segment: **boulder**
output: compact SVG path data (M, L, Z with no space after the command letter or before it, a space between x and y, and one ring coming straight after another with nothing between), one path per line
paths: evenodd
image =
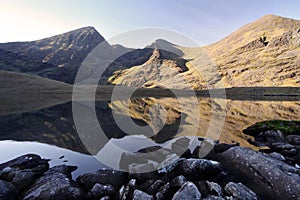
M93 186L93 187L87 194L85 197L87 198L85 199L98 199L102 197L109 196L111 196L115 194L115 188L111 185L104 185L97 183Z
M240 183L236 183L230 182L224 188L226 193L231 196L239 200L257 200L259 199L257 195L250 189L244 185Z
M74 200L83 198L83 193L82 189L77 186L75 181L72 180L71 172L78 168L73 166L59 165L61 166L56 166L50 169L42 176L35 181L33 185L30 186L23 196L23 200L41 200L39 199L48 200L58 199L63 200Z
M138 190L134 190L133 199L134 200L153 200L153 196L146 193L142 191Z
M38 178L45 172L49 169L49 166L48 161L50 160L43 159L39 156L34 154L28 154L19 157L7 162L0 165L0 179L11 182L12 183L21 191L23 190L33 183L34 180Z
M183 200L181 199L188 200L200 200L201 198L201 194L195 184L189 181L182 185L182 186L174 195L172 199L173 200Z
M18 190L14 185L8 182L1 180L0 181L0 199L3 200L14 200L17 196L19 191Z
M221 164L219 162L203 159L183 159L185 160L180 160L174 170L179 175L184 175L187 179L192 180L198 180L210 178L215 176L221 172L222 170Z
M223 191L222 187L218 184L213 182L206 181L207 188L210 194L221 197L222 195L223 197Z
M219 161L229 172L250 188L255 192L261 197L265 199L295 199L300 198L300 189L299 185L300 181L300 170L285 163L272 158L263 153L259 152L243 147L233 147L225 151L215 155L215 159Z
M102 170L98 170L95 174L91 173L89 173L79 176L76 181L87 191L90 191L95 184L98 183L105 185L107 184L111 185L116 189L118 190L123 184L125 184L128 179L128 174L124 172L114 170L110 169L100 169Z
M290 144L295 145L300 145L300 135L289 135L285 137L287 138L286 139Z

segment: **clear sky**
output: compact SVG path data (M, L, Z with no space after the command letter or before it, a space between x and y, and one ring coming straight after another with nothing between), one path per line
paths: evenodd
M85 0L21 0L0 0L0 42L35 40L61 33L85 26L94 26L99 32L103 36L107 39L124 32L139 28L148 27L153 27L164 28L180 32L197 42L200 45L205 45L219 40L242 26L259 18L267 14L273 14L291 18L300 19L300 1L296 0L285 1L281 0Z

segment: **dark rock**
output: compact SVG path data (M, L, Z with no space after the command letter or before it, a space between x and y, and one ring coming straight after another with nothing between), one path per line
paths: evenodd
M188 200L200 200L201 198L201 194L198 190L194 183L188 181L183 185L182 186L174 195L172 199L173 200L183 200L181 199Z
M300 145L300 135L289 135L285 137L287 138L286 139L290 144L295 145Z
M268 154L271 158L281 161L285 161L286 160L284 156L276 152L271 152L273 153Z
M8 182L1 180L0 181L0 199L3 200L14 200L17 196L19 191L18 190L14 185Z
M147 194L154 195L158 190L158 189L164 185L164 182L161 180L156 180L146 191Z
M219 144L216 144L214 147L215 154L216 153L221 153L227 150L232 147L237 146L239 146L239 144L228 144L223 143Z
M213 182L206 181L207 188L210 194L221 197L222 195L223 197L223 191L222 187L218 184Z
M134 179L132 179L128 182L128 186L133 190L135 190L137 187L137 181Z
M233 147L222 153L216 154L216 159L232 174L238 179L245 184L255 192L261 197L267 199L295 199L300 198L300 190L299 183L300 181L299 170L295 168L290 166L284 162L278 161L270 157L259 152L256 152L250 149L242 147Z
M156 181L152 179L148 179L150 180L147 180L140 184L138 188L139 188L139 190L145 191Z
M110 196L114 194L115 194L115 188L113 186L109 185L104 185L97 183L96 183L91 190L87 193L86 198L87 199L98 199L105 196Z
M273 143L270 147L270 151L273 152L277 152L285 156L289 156L287 157L293 156L297 154L297 150L296 147L290 144L286 143Z
M201 181L197 181L195 184L197 187L202 196L205 197L209 196L210 193L207 187L207 185L205 181L203 180Z
M127 184L126 187L124 184L119 190L117 197L118 195L118 199L123 200L127 200L132 199L132 194L130 194L130 188Z
M204 200L223 200L225 199L219 196L210 195L205 198L202 199Z
M180 174L184 175L187 179L192 180L199 180L207 178L210 178L217 175L218 174L222 171L221 165L219 162L203 159L187 159L179 161L175 169L178 174Z
M131 164L129 167L130 177L133 178L134 178L140 181L149 179L153 179L153 178L157 177L157 172L155 167L152 163L149 163L145 164Z
M236 183L230 182L224 187L225 191L228 195L232 196L237 199L242 200L255 200L259 199L257 195L250 189L244 185L240 183Z
M191 153L189 149L190 141L190 139L185 137L183 137L178 139L171 145L172 153L174 153L178 155L178 156L185 157L191 157Z
M107 196L100 198L100 200L112 200L112 198L108 196Z
M115 189L119 189L121 186L121 185L125 184L128 179L128 174L124 172L112 170L113 169L101 169L103 170L98 170L95 174L89 173L82 175L77 178L77 182L87 191L91 190L92 187L97 183L103 184L104 185L108 184L114 186Z
M32 154L27 154L7 162L0 165L0 179L11 182L20 190L22 190L26 188L33 183L34 180L38 178L45 172L49 169L49 166L48 161L50 160L42 159L40 156Z
M133 199L134 200L153 200L153 196L146 193L142 191L138 190L134 190Z
M176 177L171 181L171 187L178 188L182 187L183 184L187 181L185 177L182 175L180 175Z
M283 134L280 130L270 130L261 133L256 136L255 137L255 141L258 142L265 144L266 146L270 146L274 143L286 143L286 141Z
M39 199L48 200L56 199L65 200L74 200L83 198L83 192L76 184L72 179L71 174L77 167L63 165L57 166L50 169L42 176L35 181L33 185L32 184L24 194L24 200L41 200Z
M171 193L171 187L169 182L167 183L160 188L158 190L157 194L155 195L156 199L169 199L169 197Z

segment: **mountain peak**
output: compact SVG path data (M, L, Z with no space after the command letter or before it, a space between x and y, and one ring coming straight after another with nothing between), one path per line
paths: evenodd
M289 31L298 30L300 25L300 20L291 19L279 16L268 14L255 21L244 26L231 34L225 38L218 42L208 46L207 49L213 54L223 55L224 54L235 49L241 48L249 43L254 42L262 38L267 41L269 41L284 34Z

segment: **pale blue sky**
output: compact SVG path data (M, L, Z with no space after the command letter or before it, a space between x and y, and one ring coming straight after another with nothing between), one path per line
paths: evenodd
M273 14L298 19L300 19L300 1L260 0L151 0L89 0L85 1L79 0L53 0L49 1L35 0L0 0L0 42L34 40L54 35L85 26L93 26L107 39L123 32L145 27L153 27L164 28L182 33L195 41L200 45L205 45L219 40L242 26L259 18L267 14Z

